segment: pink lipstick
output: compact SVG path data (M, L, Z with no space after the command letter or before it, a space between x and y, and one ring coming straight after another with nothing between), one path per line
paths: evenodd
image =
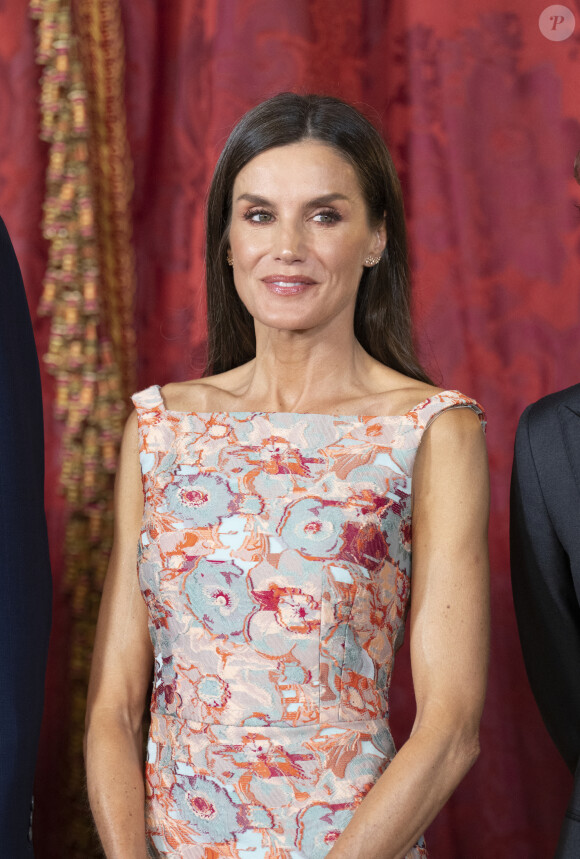
M272 275L263 278L262 281L270 291L280 295L294 295L303 292L317 282L305 275Z

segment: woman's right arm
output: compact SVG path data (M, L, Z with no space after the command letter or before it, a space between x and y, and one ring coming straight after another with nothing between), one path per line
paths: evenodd
M137 572L137 548L143 513L143 493L140 473L137 416L134 412L128 420L124 433L115 490L115 530L114 541L99 614L88 695L85 746L89 801L107 859L144 859L147 855L144 815L144 785L141 724L153 665L152 648L148 632L146 606L139 587Z

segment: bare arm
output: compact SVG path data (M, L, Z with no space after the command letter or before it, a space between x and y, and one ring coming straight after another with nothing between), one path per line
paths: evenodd
M466 408L443 413L425 433L414 469L413 554L411 617L411 657L417 712L412 734L357 810L327 859L398 859L404 857L474 763L479 751L478 732L486 687L489 613L487 545L488 475L484 441L477 417Z
M137 547L143 512L143 495L138 454L137 419L134 413L128 420L123 440L115 492L115 537L99 615L88 696L85 747L89 799L99 834L108 859L144 859L147 855L144 818L144 787L141 724L152 667L152 649L148 632L146 607L139 588L137 576Z

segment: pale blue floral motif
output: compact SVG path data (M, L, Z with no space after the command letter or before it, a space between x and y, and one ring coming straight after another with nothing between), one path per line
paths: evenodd
M167 509L184 521L195 523L195 527L204 527L218 522L225 516L229 515L235 508L235 498L226 480L218 475L210 472L202 472L198 474L183 474L178 472L173 482L166 487L165 494Z
M218 708L224 707L230 695L228 684L220 677L213 675L206 675L194 684L195 693L202 703L209 707Z
M324 557L330 555L339 544L342 527L348 521L342 508L336 504L326 503L320 499L306 498L300 500L288 508L278 531L287 546L311 557Z
M213 561L202 558L186 577L185 590L192 612L208 630L217 635L237 635L242 632L247 617L255 607L245 588L245 572L232 562Z
M171 788L171 793L182 818L189 821L197 832L211 837L212 841L222 842L231 839L237 831L241 829L237 819L240 806L233 802L226 790L214 781L204 776L181 776L181 781L174 784Z
M300 816L298 842L300 847L307 852L309 859L324 859L349 822L352 816L352 809L324 804L316 804L311 806ZM304 838L303 833L309 833Z

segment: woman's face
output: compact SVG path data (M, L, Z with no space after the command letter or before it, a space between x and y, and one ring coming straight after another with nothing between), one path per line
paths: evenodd
M319 142L308 140L267 150L254 158L240 171L234 182L229 242L234 264L234 281L239 296L257 323L278 330L301 331L327 327L332 320L352 328L356 296L365 260L369 255L378 256L386 245L386 232L384 224L372 226L369 222L365 203L354 168L332 147Z

